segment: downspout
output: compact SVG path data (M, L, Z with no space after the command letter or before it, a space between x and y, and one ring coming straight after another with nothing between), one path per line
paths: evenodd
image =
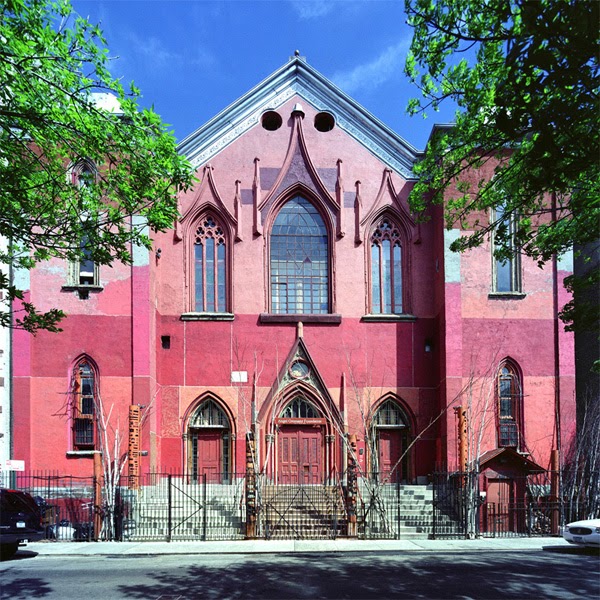
M552 258L553 299L554 338L554 367L555 389L555 418L556 448L560 458L561 448L560 397L560 357L559 353L560 349L559 341L558 292L558 264L556 252ZM552 221L556 223L556 194L552 193Z
M554 253L552 259L553 303L554 364L554 383L555 391L554 395L555 425L555 447L551 452L551 498L559 504L559 511L552 510L552 521L551 525L553 534L558 534L558 520L563 521L563 506L561 501L562 491L561 453L562 447L561 439L560 402L560 357L558 303L558 262L556 253ZM556 194L552 192L552 222L555 223L557 214Z
M13 430L14 416L14 379L13 375L14 369L14 361L13 357L14 345L13 331L14 333L13 320L13 302L11 301L8 308L9 314L9 332L8 365L9 403L8 426L7 428L9 437L9 442L8 446L9 458L12 459L14 450L14 434ZM14 269L12 259L13 245L11 237L8 241L8 256L9 254L8 271L9 285L13 285L14 281ZM10 486L14 486L13 481Z

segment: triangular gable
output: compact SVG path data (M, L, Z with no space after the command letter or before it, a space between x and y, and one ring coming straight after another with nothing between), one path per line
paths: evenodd
M521 454L511 448L500 448L485 452L480 456L479 461L480 472L490 469L499 472L510 470L525 474L540 473L545 471L545 469Z
M311 66L301 57L296 56L256 86L182 141L179 145L179 151L196 167L201 166L251 128L259 124L261 115L266 111L275 109L297 94L317 110L331 112L335 117L337 126L361 144L384 163L406 179L414 179L413 165L420 155L419 151L390 129Z
M212 206L218 214L226 218L234 228L237 224L237 219L228 209L224 203L218 190L214 179L213 172L214 168L210 165L205 165L200 185L194 198L180 220L182 224L194 221L198 214Z
M341 416L323 380L315 363L310 354L302 337L298 337L293 345L280 370L278 376L266 397L258 414L258 421L262 423L273 409L277 413L284 408L289 393L305 391L308 397L320 398L319 407L331 421L339 426L342 425ZM291 368L298 360L308 366L308 374L300 378L294 375Z
M381 185L375 201L367 215L361 221L362 226L374 219L376 215L381 214L390 207L394 208L394 212L400 219L410 237L411 230L415 227L415 223L413 219L401 203L393 182L391 169L384 169Z

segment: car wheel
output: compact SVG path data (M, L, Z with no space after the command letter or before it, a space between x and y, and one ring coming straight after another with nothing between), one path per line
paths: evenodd
M14 556L18 549L18 543L13 543L11 544L4 544L0 545L0 560L6 560Z

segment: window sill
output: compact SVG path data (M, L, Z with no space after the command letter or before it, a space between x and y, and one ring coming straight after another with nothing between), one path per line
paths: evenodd
M489 299L500 300L517 300L525 298L526 294L523 292L491 292L487 295Z
M234 313L225 313L203 312L189 312L187 313L183 313L180 318L183 321L234 321Z
M303 323L329 324L333 325L337 325L341 323L342 317L340 314L284 314L262 313L259 316L259 322L267 324L294 323L302 322Z
M91 457L100 452L97 450L71 450L66 452L66 456L69 457Z
M60 288L64 291L79 291L84 290L95 291L99 291L103 290L103 286L99 285L65 285Z
M361 317L361 321L366 322L414 322L418 319L415 315L407 314L368 314Z

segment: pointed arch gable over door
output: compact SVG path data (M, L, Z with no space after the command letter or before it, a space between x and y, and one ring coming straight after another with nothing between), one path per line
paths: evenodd
M371 421L370 429L371 447L371 467L376 478L383 483L409 482L412 477L412 461L409 447L412 433L411 419L408 412L395 396L387 396L375 408Z

